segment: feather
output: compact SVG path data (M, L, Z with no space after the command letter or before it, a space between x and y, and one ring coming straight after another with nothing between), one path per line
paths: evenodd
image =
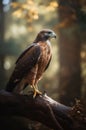
M40 46L34 45L32 46L31 46L21 54L16 63L15 69L14 70L8 83L7 82L6 90L12 92L15 87L22 79L27 73L29 71L33 68L38 61L38 60L40 56L41 51L40 50Z

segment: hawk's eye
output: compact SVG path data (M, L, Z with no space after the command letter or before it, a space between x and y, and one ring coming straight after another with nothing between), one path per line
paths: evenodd
M51 32L48 32L48 34L51 34Z

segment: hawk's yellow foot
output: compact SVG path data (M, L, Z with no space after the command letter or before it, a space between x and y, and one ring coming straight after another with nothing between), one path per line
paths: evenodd
M35 86L32 86L34 90L33 98L35 98L37 94L41 95L43 93L38 90L38 88L37 90Z

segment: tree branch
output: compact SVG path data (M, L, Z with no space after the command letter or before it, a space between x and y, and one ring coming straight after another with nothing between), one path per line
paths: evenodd
M79 125L76 125L78 121L77 122L75 118L74 120L73 110L74 111L72 107L69 107L61 104L52 99L45 94L41 96L38 95L34 100L33 95L31 92L29 95L20 95L7 92L3 90L1 90L0 93L0 117L13 116L24 117L33 120L38 121L49 127L54 129L55 130L67 130L65 129L75 130L77 127L77 130L80 130L80 128L86 128L85 120L81 122L84 122ZM86 117L82 117L85 119L86 119Z

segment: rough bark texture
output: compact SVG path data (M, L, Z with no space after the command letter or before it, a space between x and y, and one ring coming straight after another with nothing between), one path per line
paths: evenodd
M3 90L1 91L0 92L0 117L1 127L4 124L5 120L2 119L6 119L6 120L6 122L8 117L11 118L14 116L27 118L33 120L38 121L42 123L50 128L54 129L55 130L68 130L66 129L75 130L85 130L86 128L86 117L85 112L80 108L84 108L78 105L74 107L69 107L61 104L52 99L45 94L41 96L38 96L35 98L34 99L31 92L29 95L21 95L9 93ZM9 122L10 126L12 122ZM78 111L78 116L77 114Z

